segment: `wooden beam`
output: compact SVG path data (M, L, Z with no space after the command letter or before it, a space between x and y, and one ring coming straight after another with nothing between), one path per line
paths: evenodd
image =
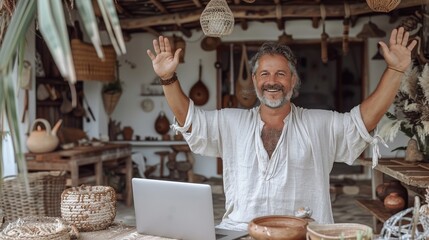
M142 29L147 32L155 36L156 37L158 37L162 34L152 28L148 27L143 27Z
M193 0L194 3L196 7L201 8L202 6L201 2L199 1L201 0Z
M143 18L129 19L121 19L121 27L124 29L134 29L164 25L176 25L178 21L181 24L193 22L198 22L201 14L203 10L179 14L179 19L176 18L177 14L167 14L160 16L155 16ZM251 20L266 20L272 18L274 21L277 17L276 12L276 6L267 6L245 5L236 6L232 5L230 7L235 18ZM320 17L320 7L317 5L310 6L302 5L283 5L281 17L286 18L313 18ZM345 14L343 3L338 5L326 7L326 18L343 18ZM363 15L371 13L374 13L365 2L363 3L350 4L351 15ZM421 0L408 0L401 2L397 9L419 6L421 5Z
M154 5L163 13L168 13L167 9L161 4L163 3L161 3L157 0L150 0L150 2Z

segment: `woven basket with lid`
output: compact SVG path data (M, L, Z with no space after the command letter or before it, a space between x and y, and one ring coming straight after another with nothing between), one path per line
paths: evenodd
M76 226L81 231L95 231L105 229L112 223L116 215L116 194L113 188L108 186L81 186L79 187L75 187L64 190L61 197L61 217L67 222Z

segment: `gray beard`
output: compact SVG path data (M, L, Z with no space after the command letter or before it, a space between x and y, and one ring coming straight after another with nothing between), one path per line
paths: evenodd
M287 103L290 102L291 96L292 98L293 91L288 92L284 97L276 100L270 100L266 98L262 95L260 91L256 91L257 96L260 102L270 108L279 108L283 106Z

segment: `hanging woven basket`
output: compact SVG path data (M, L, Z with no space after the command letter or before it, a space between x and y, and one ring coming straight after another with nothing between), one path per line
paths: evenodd
M224 0L211 0L207 5L200 17L200 23L203 31L206 36L218 37L231 34L234 26L234 17L232 12L228 6L227 2Z
M396 8L399 4L400 4L401 0L366 0L368 5L373 11L378 12L389 12Z
M118 103L120 98L122 94L122 92L106 92L102 94L102 98L104 107L107 114L109 116L111 115L116 107L117 103Z

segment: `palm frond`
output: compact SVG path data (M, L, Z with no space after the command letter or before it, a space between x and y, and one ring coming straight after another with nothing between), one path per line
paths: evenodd
M32 0L20 0L16 6L15 10L11 18L10 22L4 35L3 41L0 47L0 115L3 121L4 117L7 120L15 154L15 158L18 168L18 172L20 175L24 175L24 180L27 172L26 164L22 150L20 135L19 120L17 109L15 87L18 84L14 84L18 71L13 71L14 67L18 65L16 69L21 69L23 48L25 47L25 37L30 25L34 18L37 2ZM0 175L1 177L3 173L3 164L1 164ZM0 148L0 152L3 153L3 146L1 143ZM1 163L3 163L2 154L0 156ZM2 124L1 131L4 131L4 125Z

